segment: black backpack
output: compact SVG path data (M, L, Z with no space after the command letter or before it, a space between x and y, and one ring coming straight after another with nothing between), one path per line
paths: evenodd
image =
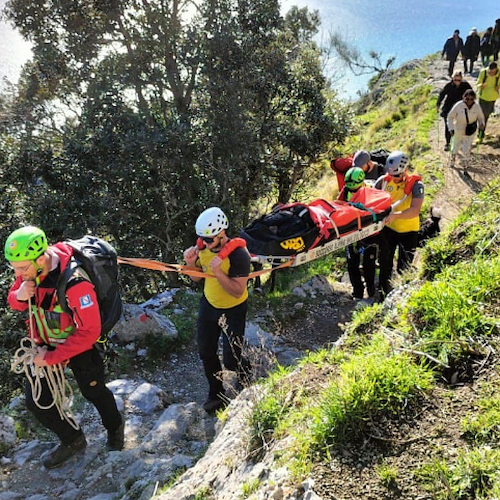
M391 152L390 151L383 148L379 148L381 149L374 150L370 152L370 156L372 161L380 164L383 166L385 166L386 161Z
M88 276L95 288L100 310L102 327L100 341L104 341L121 316L123 307L120 292L117 254L113 246L99 238L91 236L86 236L77 240L69 240L65 242L73 248L74 252L67 267L62 273L59 279L57 289L57 296L58 302L64 312L72 314L66 300L66 291L69 283L72 279L77 268L83 269Z

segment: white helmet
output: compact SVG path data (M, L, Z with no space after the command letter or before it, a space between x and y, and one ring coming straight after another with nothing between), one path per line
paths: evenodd
M195 225L196 234L201 237L216 237L222 230L227 229L229 225L227 217L221 209L217 207L212 207L207 209L200 214Z
M393 151L388 157L386 161L385 167L387 172L391 175L399 175L405 172L408 166L410 161L408 156L404 153L400 151Z

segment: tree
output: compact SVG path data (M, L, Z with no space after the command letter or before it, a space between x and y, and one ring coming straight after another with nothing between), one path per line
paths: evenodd
M329 141L343 141L349 131L349 115L342 106L338 106L321 71L320 52L312 40L320 18L306 9L295 9L284 19L280 14L277 0L200 0L196 3L172 0L10 0L6 12L35 47L33 60L25 67L7 124L17 144L9 158L12 184L29 191L31 217L34 222L44 213L44 225L50 237L75 236L88 231L112 238L122 254L177 260L183 247L193 242L195 217L207 206L218 205L228 211L235 229L244 224L252 204L262 195L271 193L281 201L287 201L309 168L321 155Z

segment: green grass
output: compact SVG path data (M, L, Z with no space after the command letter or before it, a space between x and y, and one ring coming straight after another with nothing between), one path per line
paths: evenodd
M431 389L433 382L433 373L421 365L416 365L410 357L405 354L394 352L388 341L381 337L377 337L368 345L363 347L350 358L339 366L339 377L334 379L323 395L313 414L310 439L313 449L325 449L328 445L339 446L346 442L355 440L369 429L371 421L386 415L397 414L409 401L418 397L422 392Z
M424 251L422 275L428 279L433 279L435 275L445 268L464 260L469 260L479 256L494 256L499 253L500 245L500 238L498 228L498 214L500 210L500 179L497 178L488 185L460 215L440 237L430 241Z
M388 488L394 486L396 482L398 474L398 468L390 465L384 461L383 462L375 466L375 472L378 477L380 481L384 486Z
M249 418L249 441L250 447L253 451L258 453L274 439L276 433L292 407L293 398L288 397L291 393L287 377L292 368L285 368L278 366L274 373L270 375L264 384L262 389L264 396L257 401Z
M407 325L418 332L418 349L423 350L447 365L456 365L473 353L478 353L478 347L473 345L496 332L499 320L500 286L500 257L492 259L479 258L472 262L465 261L447 268L432 281L427 282L411 296L407 304L407 312L403 319Z
M258 478L253 479L253 480L246 482L243 483L241 489L242 490L241 497L242 499L246 499L248 498L254 493L258 490L260 483L260 479Z
M500 493L500 450L487 447L480 447L476 448L459 450L456 459L449 463L444 459L439 459L432 461L421 468L416 474L424 486L433 496L437 500L494 500Z
M181 288L176 294L172 303L168 307L161 312L172 321L178 332L178 342L185 343L191 339L196 329L197 313L201 292L194 292L189 289ZM181 314L176 314L173 310L181 306L184 312Z
M477 405L477 409L463 417L461 424L462 431L476 443L481 444L495 443L496 444L500 442L500 394L496 393L494 395L480 399Z

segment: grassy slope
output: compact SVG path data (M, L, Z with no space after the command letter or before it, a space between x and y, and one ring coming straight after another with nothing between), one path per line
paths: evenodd
M264 384L271 389L258 405L251 419L253 449L293 435L293 445L279 453L300 479L311 473L316 479L319 492L326 498L427 498L454 499L499 497L500 492L500 453L493 449L500 441L500 398L495 354L498 346L498 323L500 315L500 263L498 233L500 182L493 182L448 230L428 246L423 256L420 280L413 282L406 276L407 286L393 308L377 306L359 311L347 330L341 349L311 354L292 375L282 370ZM346 150L382 147L403 149L411 154L413 166L425 179L429 207L433 194L443 185L437 158L430 148L428 138L435 119L435 100L425 82L426 72L424 63L419 68L399 70L398 77L386 86L383 100L359 117L359 135L352 138Z

